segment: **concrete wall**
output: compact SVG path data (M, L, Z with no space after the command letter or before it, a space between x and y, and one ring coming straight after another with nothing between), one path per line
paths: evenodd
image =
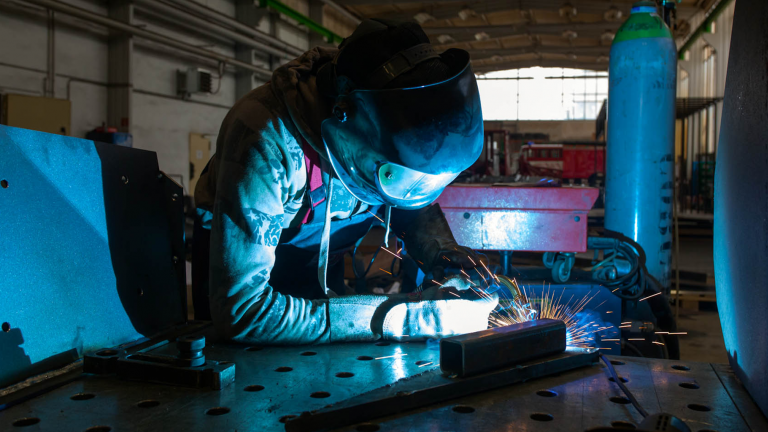
M160 168L169 174L183 177L186 189L189 173L189 133L208 134L214 144L221 121L236 100L235 85L235 69L229 67L224 71L218 92L211 95L193 95L186 101L176 95L176 71L190 67L200 67L214 72L214 89L217 89L217 65L164 47L135 38L132 60L133 101L130 120L135 147L157 152ZM71 99L72 108L71 136L80 137L107 121L108 50L106 29L56 13L55 37L55 98ZM36 95L42 95L47 68L48 32L44 9L21 2L0 2L0 92ZM173 20L161 18L136 8L135 25L229 56L235 57L235 43L220 37L187 29L175 24ZM259 23L259 28L303 50L309 48L309 32L288 19L266 15ZM345 37L354 29L354 25L326 8L324 12L333 31ZM194 0L228 16L235 17L235 0ZM63 0L69 4L103 15L107 14L106 2L98 0ZM308 0L288 0L287 4L305 14L308 10ZM256 56L267 57L262 52Z
M543 133L550 135L550 141L555 142L569 140L594 140L595 120L571 120L569 121L486 121L484 125L485 130L496 130L503 129L515 133Z

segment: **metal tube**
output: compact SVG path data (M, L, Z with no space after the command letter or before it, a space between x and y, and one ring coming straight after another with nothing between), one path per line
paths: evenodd
M508 366L513 366L522 362L562 352L566 349L566 327L562 320L540 319L443 339L440 342L440 363L442 371L448 374L455 374L461 377L472 375Z
M50 10L48 12L48 32L47 55L47 73L45 89L45 95L48 97L55 97L55 20L54 11Z
M356 25L360 24L361 19L351 13L342 6L335 2L331 0L319 0L323 3L333 9L340 14L352 22Z
M233 28L238 31L268 43L289 53L298 56L304 53L304 50L280 40L268 34L253 28L219 12L193 1L187 0L165 0L166 3L170 2L201 15L211 20Z
M189 23L201 30L207 30L225 37L234 41L253 48L258 49L270 54L287 59L292 59L294 55L255 40L249 37L225 28L201 18L195 16L176 8L154 0L134 0L137 6L145 10L150 9L161 13L166 16L175 18Z
M25 0L29 3L34 4L92 22L112 29L121 31L183 51L203 57L208 58L244 69L252 71L268 79L272 77L272 72L266 69L211 51L203 49L167 36L156 33L134 26L123 23L98 14L54 0Z

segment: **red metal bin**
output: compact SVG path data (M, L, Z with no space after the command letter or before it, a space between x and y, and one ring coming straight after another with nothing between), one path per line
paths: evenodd
M447 187L437 201L440 205L459 244L478 250L534 251L547 252L585 252L587 244L587 215L600 193L597 188L574 187L527 187L468 184Z

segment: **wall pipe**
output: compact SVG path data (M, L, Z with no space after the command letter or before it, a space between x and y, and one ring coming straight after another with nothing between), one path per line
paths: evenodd
M167 36L152 32L136 26L129 25L89 11L54 0L26 0L27 2L98 24L109 28L127 33L193 54L235 66L236 67L254 72L264 78L271 79L272 72L266 69L211 51L203 49Z
M711 25L725 9L730 4L732 0L721 0L711 11L701 24L692 32L690 36L678 50L678 58L684 61L684 55L694 44L705 30L709 29Z
M333 9L340 14L356 25L361 24L361 19L353 14L337 3L331 0L318 0Z
M215 33L242 44L285 59L293 59L295 55L255 40L247 36L225 28L171 6L165 4L154 0L134 0L135 4L141 9L145 10L149 9L162 14L165 16L175 18L187 22L200 29L209 31Z
M198 14L210 20L232 28L244 34L268 43L289 53L298 56L304 53L304 50L280 40L268 34L251 27L232 18L222 14L215 10L190 0L165 0L164 3L171 3Z
M55 97L55 20L54 11L48 9L47 38L48 36L47 45L47 78L45 84L45 96L51 98Z
M315 21L277 0L259 0L260 7L269 7L282 14L296 21L300 24L305 26L310 30L321 35L329 42L334 43L338 43L342 42L343 38Z

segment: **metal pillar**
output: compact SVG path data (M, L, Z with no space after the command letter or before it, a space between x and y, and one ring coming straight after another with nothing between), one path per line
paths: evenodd
M309 0L309 18L323 26L325 26L323 8L324 10L324 3L319 0ZM314 32L309 32L309 47L313 48L317 46L329 46L329 45L321 34Z
M133 36L110 28L108 47L108 89L107 122L109 126L115 127L121 132L131 133L132 87L132 68ZM110 0L108 7L108 14L109 18L129 25L133 25L134 6L130 0Z
M240 61L251 64L256 64L269 70L273 70L275 61L280 59L268 54L254 49L252 45L247 45L240 43L236 43L235 56ZM257 7L253 0L237 0L235 12L237 21L251 28L259 27L260 22L266 14L264 9ZM258 86L266 82L262 77L255 75L252 71L240 70L236 76L236 98L239 99ZM270 33L273 37L275 33L274 25L270 22Z

